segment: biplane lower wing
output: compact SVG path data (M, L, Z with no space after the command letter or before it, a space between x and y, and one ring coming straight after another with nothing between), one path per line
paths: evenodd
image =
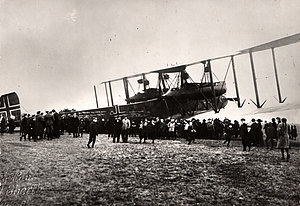
M88 116L93 117L101 117L108 118L111 114L118 115L122 115L132 117L160 117L164 118L169 117L188 117L202 113L212 111L212 106L209 101L201 100L186 99L166 98L156 98L150 100L129 104L119 105L115 105L111 107L107 107L95 109L78 111L68 112L71 113L76 113L82 117ZM216 98L218 108L220 109L225 107L227 104L227 99L223 96L221 96Z

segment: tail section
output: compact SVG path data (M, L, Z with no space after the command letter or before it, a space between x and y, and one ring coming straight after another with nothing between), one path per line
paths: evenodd
M20 121L21 117L21 113L19 97L18 96L15 92L11 92L3 95L0 98L0 115L1 115L7 119L8 119L14 116L15 117L15 121Z

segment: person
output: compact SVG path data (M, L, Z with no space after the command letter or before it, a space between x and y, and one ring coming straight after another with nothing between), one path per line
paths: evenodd
M157 130L156 122L154 118L152 118L149 123L149 139L152 139L152 142L153 144L156 138L158 129Z
M23 136L24 137L24 141L26 141L26 137L28 133L28 121L27 114L23 114L22 116L21 123L20 127L21 131L20 141L22 141ZM28 139L30 140L29 136Z
M231 121L229 119L225 119L225 124L224 128L225 132L225 140L223 144L226 144L227 141L227 147L229 147L233 133L233 127Z
M91 146L93 149L96 141L96 136L98 135L98 131L97 118L94 118L90 125L89 126L89 140L87 146L89 149L90 147L91 142L92 144Z
M239 136L240 130L240 126L238 121L236 120L234 120L234 124L232 125L233 127L233 135L236 140Z
M260 119L258 119L257 122L257 127L258 125L257 132L257 142L259 146L264 146L263 143L264 145L263 134L262 130L262 126L261 122L264 122Z
M122 121L122 139L123 143L127 143L128 141L128 133L131 126L131 124L130 120L126 117L124 117L124 119Z
M0 127L1 135L3 135L6 130L6 121L5 117L1 114L0 119Z
M277 148L281 150L282 158L280 159L284 160L285 159L284 152L285 150L287 154L287 160L288 162L290 158L289 149L289 134L288 136L289 125L287 124L287 120L286 118L282 118L280 123L278 125L277 129L278 133L278 137Z
M114 122L113 129L113 143L115 143L117 141L118 144L120 140L120 136L122 132L122 122L120 117L116 117Z
M71 131L73 134L73 138L75 138L79 137L79 128L80 122L79 118L76 113L74 113L70 120Z
M44 133L43 124L43 118L40 111L37 111L35 118L35 140L40 139L44 138L43 137L43 131Z
M44 117L46 129L45 133L45 137L46 135L48 140L52 140L53 136L53 124L54 118L52 114L52 112L46 111L46 115Z
M296 140L297 136L297 129L296 125L292 125L294 126L291 128L292 139Z
M266 128L266 137L267 135L265 142L266 142L266 146L268 149L269 145L269 141L271 144L271 150L273 149L274 143L274 139L278 138L277 137L277 125L275 121L275 118L272 118L272 122L268 123L268 126Z
M259 145L259 141L258 140L260 135L259 126L255 119L254 118L250 121L252 122L251 125L251 129L250 131L252 136L253 144L254 146L258 146Z
M37 139L36 132L36 117L34 114L31 118L30 115L28 115L28 136L29 140L31 137L35 143Z
M14 133L15 125L15 116L11 115L9 119L9 133L12 134Z
M144 144L146 141L147 140L143 137L145 137L144 132L144 122L142 119L139 124L138 130L139 132L138 131L139 139L140 139L139 143L142 143L143 138L144 140Z
M108 134L108 138L110 137L114 137L114 127L116 119L113 114L113 112L111 112L108 120L105 125L106 130Z
M196 131L193 125L193 122L191 121L186 123L188 124L188 137L189 138L187 138L189 146L192 142L196 141L195 140L195 137Z
M53 116L53 135L55 138L59 138L60 136L61 131L60 133L61 116L54 110L54 109L52 110Z
M247 151L246 150L248 146L248 150L249 152L251 148L251 144L252 142L251 137L252 137L250 133L249 134L250 126L248 131L248 126L245 122L245 120L243 117L241 120L242 123L240 127L240 135L242 140L243 150L243 151Z
M208 119L207 128L207 135L209 136L206 136L210 139L213 139L214 137L215 129L213 124L212 119Z
M168 123L168 127L169 137L174 140L175 138L176 140L176 129L175 131L176 124L174 119L170 119L172 120Z

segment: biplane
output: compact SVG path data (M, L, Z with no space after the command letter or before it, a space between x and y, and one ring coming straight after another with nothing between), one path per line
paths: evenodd
M232 54L213 58L200 60L195 62L170 67L132 75L102 82L105 87L108 107L100 108L89 110L77 111L77 113L85 115L109 116L111 114L144 117L152 116L153 117L186 117L213 110L217 113L227 105L228 101L233 101L237 102L238 107L242 107L245 101L241 101L240 97L234 60L236 56L249 54L250 63L256 101L250 100L255 104L257 108L262 108L266 101L261 104L259 97L254 64L253 53L266 50L270 50L272 53L273 63L279 103L283 103L286 98L282 100L276 63L275 52L276 48L296 43L300 41L300 33L290 36L279 39L263 44L242 50ZM226 98L226 86L225 79L222 81L214 81L211 62L221 59L229 59L229 63L226 74L229 68L232 68L234 80L236 97L230 98ZM119 105L114 104L111 82L123 81L123 83L126 99L125 100L127 104ZM200 82L194 82L186 70L188 67L199 64L203 66L203 74ZM143 86L143 90L131 96L128 89L131 87L130 80L134 78L138 78L138 84ZM155 74L157 79L157 87L150 87L147 75L151 74ZM98 100L95 89L96 101ZM174 78L169 78L172 74Z

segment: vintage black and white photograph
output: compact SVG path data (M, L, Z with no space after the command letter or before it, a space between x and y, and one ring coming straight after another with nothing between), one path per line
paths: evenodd
M84 0L0 0L0 206L10 206L97 205L101 206L196 205L300 205L300 96L300 0Z

